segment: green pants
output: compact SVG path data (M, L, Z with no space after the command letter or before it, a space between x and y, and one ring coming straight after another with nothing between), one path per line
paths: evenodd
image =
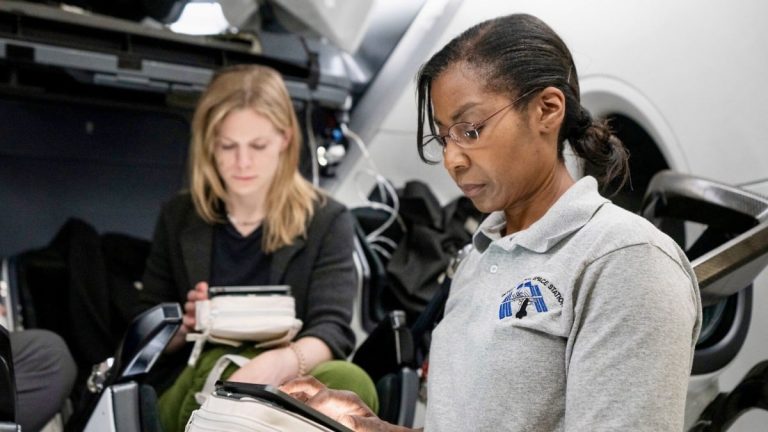
M218 359L222 356L228 354L237 354L251 359L262 351L246 345L237 348L225 346L213 346L202 353L194 367L186 367L171 387L160 396L158 403L158 409L161 424L165 432L179 432L183 431L192 412L199 407L195 398L195 393L201 390L209 373ZM330 361L318 365L309 373L330 388L353 391L376 413L378 410L378 398L374 384L366 372L357 366L347 361ZM230 364L221 375L221 379L225 380L239 368L235 364Z

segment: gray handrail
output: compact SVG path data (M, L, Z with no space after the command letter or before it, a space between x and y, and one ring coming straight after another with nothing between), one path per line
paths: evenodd
M702 303L705 306L714 304L736 293L751 284L762 270L768 267L768 221L762 223L692 261L692 265L696 274L699 285Z

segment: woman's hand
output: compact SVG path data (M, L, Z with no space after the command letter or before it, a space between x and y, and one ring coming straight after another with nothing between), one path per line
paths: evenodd
M187 296L187 300L184 305L184 314L182 318L182 325L168 344L166 348L166 352L174 352L183 346L186 342L186 335L191 332L194 332L196 323L196 302L208 299L208 282L198 282L194 289L188 291Z
M388 423L378 418L358 396L352 392L346 391L329 389L313 377L309 376L295 379L282 385L279 389L295 398L357 432L404 432L413 430Z
M206 300L208 299L208 282L198 282L193 290L189 290L187 294L187 300L184 306L183 326L187 333L195 330L196 320L196 302Z

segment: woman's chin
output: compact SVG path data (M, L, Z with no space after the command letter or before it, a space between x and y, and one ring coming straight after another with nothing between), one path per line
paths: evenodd
M476 209L482 213L488 214L494 211L499 210L489 200L484 198L480 196L474 197L469 199L473 204Z
M237 197L242 199L244 198L246 199L252 197L257 196L258 192L256 187L231 187L227 189L230 196Z

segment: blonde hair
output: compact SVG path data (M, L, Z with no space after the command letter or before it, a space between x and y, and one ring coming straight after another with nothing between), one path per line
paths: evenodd
M228 114L239 109L249 108L268 119L279 132L287 136L289 140L285 149L281 154L279 165L268 191L266 201L267 210L264 225L263 250L268 253L290 244L299 236L306 236L306 226L314 211L314 202L325 198L322 193L302 177L298 170L301 136L297 118L289 94L279 73L268 67L256 65L238 65L222 69L215 74L199 101L193 117L190 156L190 189L195 208L202 219L211 224L224 222L223 213L223 203L227 195L226 188L216 168L214 149L217 127Z

